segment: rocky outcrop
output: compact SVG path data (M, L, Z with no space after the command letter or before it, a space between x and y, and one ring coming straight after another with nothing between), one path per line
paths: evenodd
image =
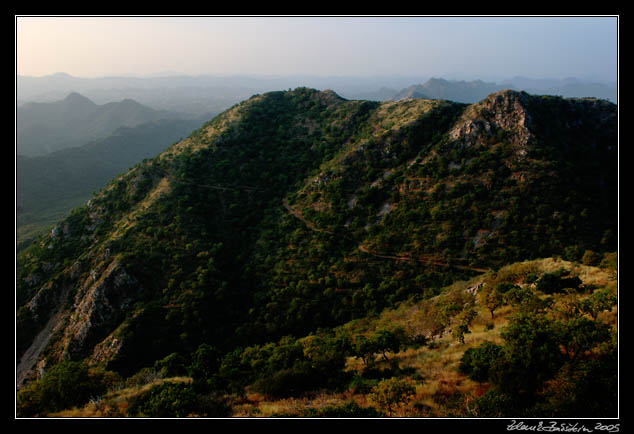
M100 275L92 274L85 283L84 287L77 294L68 325L65 330L63 353L64 358L77 358L91 353L93 345L100 341L109 334L122 318L122 314L126 312L135 298L138 287L136 280L130 276L120 262L115 259Z
M95 346L91 356L89 358L89 364L101 364L113 360L119 353L123 345L123 339L112 334Z
M469 106L461 118L449 132L449 138L454 141L466 146L485 145L490 138L501 138L518 146L521 154L525 152L525 147L530 144L534 136L531 130L531 118L527 109L528 100L531 96L523 92L505 90L491 95L481 102Z

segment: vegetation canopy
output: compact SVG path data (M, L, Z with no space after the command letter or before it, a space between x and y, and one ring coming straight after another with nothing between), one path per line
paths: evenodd
M19 416L46 415L91 406L92 415L167 417L208 416L467 416L612 417L616 410L616 260L618 204L616 105L602 100L534 96L522 92L500 91L471 106L448 101L411 98L388 103L343 99L333 92L299 88L254 96L230 108L154 158L140 162L19 252L17 260L17 360ZM78 389L49 397L50 382L70 383ZM594 389L601 400L586 401Z

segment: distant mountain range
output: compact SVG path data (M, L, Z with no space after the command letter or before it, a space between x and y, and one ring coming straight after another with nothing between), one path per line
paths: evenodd
M506 87L491 83L487 83L480 80L472 81L450 81L436 78L432 78L422 85L413 85L397 93L390 99L397 101L406 98L441 99L464 103L471 103L479 101L483 99L490 94L504 89Z
M495 90L511 89L536 94L560 95L567 97L595 97L616 102L618 84L590 78L538 79L515 77L494 82L485 80L460 81L420 76L319 77L315 76L249 76L245 75L223 76L193 76L177 75L157 77L116 77L82 78L60 73L41 77L16 76L17 100L20 105L30 101L47 102L63 99L69 92L77 92L100 104L130 98L155 109L189 113L196 116L205 115L210 118L255 94L304 86L323 90L330 89L347 99L359 99L379 101L388 101L412 86L424 86L429 98L442 98L447 96L471 103L476 102Z
M501 84L490 83L479 80L471 81L453 81L437 78L433 78L422 84L409 86L393 95L390 99L396 101L407 98L442 99L465 103L474 103L484 99L488 94L507 89L519 90L536 95L554 95L566 97L591 97L608 100L617 103L617 87L604 84L583 82L577 79L557 80L533 80L519 77L515 79L505 81Z
M73 208L82 204L96 191L104 187L109 180L147 158L152 158L174 142L188 135L203 124L203 119L181 119L178 114L153 110L129 99L116 103L98 105L78 93L72 93L62 100L48 103L30 103L18 109L17 115L16 170L16 225L18 246L62 218Z
M80 146L92 141L105 137L121 127L131 127L164 119L182 119L188 117L180 113L156 110L138 103L131 99L99 105L79 93L73 92L63 99L58 101L42 103L31 102L17 108L16 117L16 133L17 137L16 148L18 154L26 156L39 156L63 149Z

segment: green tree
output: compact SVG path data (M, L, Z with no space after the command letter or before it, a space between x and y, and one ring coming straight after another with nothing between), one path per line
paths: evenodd
M217 385L218 377L218 373L221 363L221 354L216 348L208 344L201 344L192 355L192 361L189 367L189 372L194 382L195 386L205 390L213 388Z
M477 312L474 308L469 308L462 311L458 316L459 324L453 329L452 336L461 343L464 344L465 342L465 334L471 333L469 328L474 319L477 317Z
M352 342L351 352L353 356L361 359L366 367L370 367L374 365L375 359L375 353L378 352L377 345L375 341L362 335L357 335L359 336L355 336Z
M592 356L576 362L566 364L551 383L551 387L546 388L543 394L545 399L543 404L534 410L534 414L544 417L562 417L577 418L586 417L618 417L618 375L618 352L615 338L610 341L599 346Z
M499 308L504 305L504 294L497 290L497 288L490 287L482 292L482 297L483 303L489 311L491 315L491 319L495 319L495 311Z
M607 324L601 323L582 316L558 323L559 331L558 335L560 342L560 347L563 348L565 353L569 358L571 362L584 358L585 354L590 351L601 343L609 341L611 336L611 327Z
M491 381L504 392L524 396L529 398L533 397L536 391L560 369L565 360L560 349L560 331L559 324L543 315L530 312L521 312L512 317L502 334L505 341L504 350L491 371Z
M405 331L401 326L394 331L383 328L376 331L370 338L375 344L374 348L376 352L382 353L384 360L387 360L387 352L399 353L404 346L406 341Z
M452 337L458 341L462 344L466 343L465 342L465 334L471 333L471 332L468 325L463 323L462 323L460 324L459 324L455 327L454 328L452 332Z
M374 387L369 395L369 399L378 405L380 409L387 409L388 416L391 416L393 410L404 403L408 402L415 394L416 390L414 386L404 380L393 377L395 378L386 379L381 381Z

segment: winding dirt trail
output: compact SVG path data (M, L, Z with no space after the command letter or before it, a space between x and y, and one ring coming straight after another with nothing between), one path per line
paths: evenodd
M428 265L433 265L445 267L452 267L457 269L473 271L483 273L490 271L489 269L449 263L441 261L430 256L422 256L417 258L409 256L403 256L379 253L369 249L360 242L357 247L359 251L378 258L387 259L398 261L412 261ZM352 239L344 235L335 233L334 231L320 228L308 220L298 211L292 208L288 202L287 198L283 198L283 207L293 216L304 223L310 230L317 232L322 232L345 237L347 239Z

